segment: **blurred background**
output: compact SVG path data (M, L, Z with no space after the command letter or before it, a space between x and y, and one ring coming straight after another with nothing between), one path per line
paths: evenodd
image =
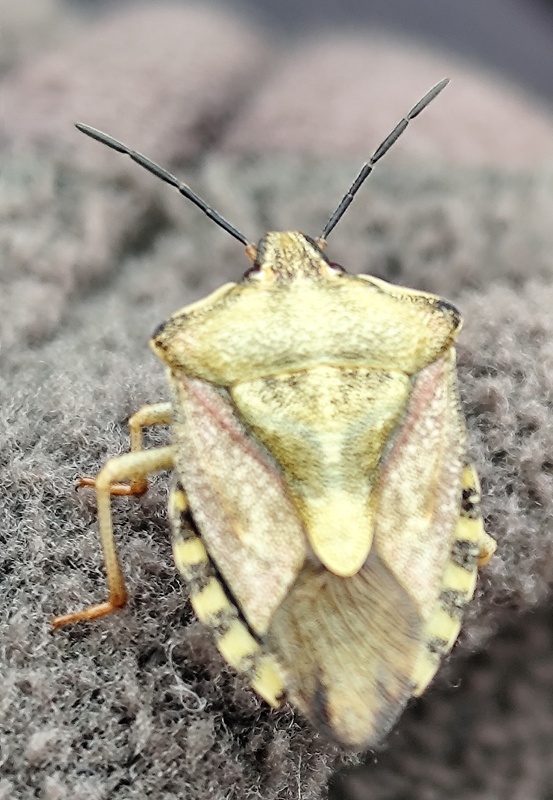
M18 684L22 662L41 691L20 690L0 742L13 761L0 777L0 797L90 799L82 762L109 787L142 769L143 786L157 786L160 774L189 778L178 744L205 740L184 733L196 710L183 708L182 698L138 692L131 697L147 727L119 724L120 686L180 686L175 680L170 626L159 615L183 604L178 587L168 594L162 556L150 549L150 531L139 508L127 562L145 613L156 615L147 629L132 612L119 623L123 645L105 649L105 627L89 628L76 648L50 636L44 623L54 603L64 606L60 587L81 586L81 563L74 555L82 525L87 527L89 553L97 553L96 534L66 488L83 468L83 441L93 463L99 453L116 452L126 417L142 403L161 396L162 372L150 369L145 337L174 307L175 297L195 299L239 273L237 246L132 163L76 135L72 123L80 118L116 135L185 178L245 232L301 226L315 231L370 143L376 144L420 94L445 74L455 82L400 143L363 204L354 205L332 239L343 263L456 299L463 291L468 324L462 366L473 410L471 425L487 499L490 529L499 534L501 552L480 584L485 601L471 606L464 665L444 677L403 716L401 732L332 796L351 799L545 800L553 783L553 616L547 594L552 578L553 436L551 420L553 197L550 169L553 147L553 4L543 0L225 0L213 14L213 3L200 0L185 21L188 0L175 0L167 15L160 0L14 0L4 5L0 27L0 159L6 141L0 253L0 342L13 361L13 373L0 370L6 395L33 401L10 420L13 464L0 495L13 501L13 531L22 530L20 493L35 492L25 510L31 545L45 555L28 560L29 545L11 536L5 571L19 588L13 607L32 629L12 628L13 648L1 670ZM249 777L259 729L239 717L213 746L204 746L223 777L235 731L255 743L238 766ZM194 657L187 675L201 684L214 727L221 737L218 669L207 682ZM121 756L135 730L149 742L142 758L127 764ZM292 779L297 750L293 739L278 778ZM493 638L515 609L529 612ZM52 380L35 400L36 374ZM117 751L109 737L115 726L124 743ZM117 420L110 442L105 440L106 420ZM143 552L154 581L142 580ZM414 156L410 170L399 165L401 153ZM446 170L435 170L439 155L451 158ZM275 739L272 721L263 728L268 741ZM39 518L47 544L34 535ZM317 772L303 760L304 779ZM293 158L279 160L267 144ZM86 680L87 707L82 704L82 675ZM164 521L158 541L167 541Z
M301 35L334 25L386 29L454 52L485 67L491 67L553 105L553 2L548 0L462 0L353 0L228 0L220 6L240 10L276 33ZM134 0L66 0L67 6L84 8L92 15L126 4L138 5ZM143 5L155 4L156 0L143 0Z

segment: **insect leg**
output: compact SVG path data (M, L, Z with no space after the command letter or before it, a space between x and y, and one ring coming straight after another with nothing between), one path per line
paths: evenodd
M279 707L284 691L284 677L276 661L264 650L263 646L250 632L216 570L200 537L195 531L184 489L178 483L171 491L169 501L169 517L172 529L173 549L175 564L189 586L191 604L199 620L213 631L217 648L225 660L237 671L245 674L254 690L273 707Z
M107 600L76 612L72 612L56 617L52 622L54 628L82 620L91 620L107 614L125 605L127 598L127 593L114 539L111 512L111 497L113 485L122 480L141 481L150 473L173 468L175 448L170 446L151 450L133 452L109 459L97 476L94 483L96 488L100 539L104 557L108 591Z
M131 443L131 453L142 452L142 432L143 428L157 425L170 424L172 420L172 404L167 402L148 405L144 406L129 419L129 423ZM146 476L131 479L130 483L117 483L110 486L110 494L118 496L140 496L146 492L148 487ZM96 486L96 479L92 477L82 477L78 480L77 488Z

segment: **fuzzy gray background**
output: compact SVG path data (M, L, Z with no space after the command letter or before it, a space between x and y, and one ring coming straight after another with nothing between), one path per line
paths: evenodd
M331 797L363 800L546 800L553 789L553 633L551 620L553 457L553 116L526 92L451 56L368 31L339 31L287 43L222 8L196 5L129 7L91 23L54 0L12 6L0 38L0 247L0 799L97 800L144 798L307 800L323 797L331 774ZM380 752L365 755L362 764L336 775L347 760L289 710L270 712L220 660L207 632L193 618L171 559L165 511L166 475L157 477L145 498L113 501L116 532L132 601L123 612L51 634L50 616L103 599L105 588L92 493L73 491L75 476L95 473L107 458L128 449L126 420L141 404L167 398L162 367L148 349L149 334L169 313L242 274L248 263L239 245L182 198L124 158L79 135L71 125L78 119L108 131L173 170L253 239L268 229L298 228L316 236L365 157L423 93L446 74L453 82L386 157L329 240L329 256L347 267L443 295L460 307L466 321L459 348L459 370L472 454L482 479L487 530L499 540L498 554L482 574L458 645L424 698L412 703ZM150 446L165 440L166 431L147 434Z

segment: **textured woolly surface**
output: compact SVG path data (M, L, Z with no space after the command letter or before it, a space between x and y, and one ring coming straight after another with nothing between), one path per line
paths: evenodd
M330 773L345 760L289 710L270 712L221 661L204 629L193 619L171 559L165 509L166 475L157 477L144 498L114 500L114 521L131 599L127 609L106 619L51 634L49 617L103 598L104 580L96 533L94 497L72 489L75 476L95 473L107 457L128 449L126 420L141 404L167 398L162 367L148 349L149 332L170 313L242 273L248 263L239 246L178 196L113 153L79 156L52 143L53 121L42 127L28 110L7 117L1 158L0 433L0 660L0 798L99 798L319 798ZM535 119L535 162L517 161L517 137L513 135L509 171L472 160L468 125L453 143L449 128L433 144L450 159L448 168L414 156L426 153L428 125L439 118L439 102L406 135L406 149L390 154L331 237L328 254L346 267L444 295L461 309L466 320L459 347L459 370L471 450L482 479L487 529L499 540L498 554L482 574L459 644L426 696L412 703L383 748L350 774L333 780L334 797L364 800L429 800L447 795L455 800L544 799L553 782L553 637L549 591L553 572L551 518L553 494L553 285L553 174L541 160L547 115L538 108L522 120L530 150ZM176 104L150 140L151 156L187 161L178 171L251 238L270 228L299 228L315 236L359 164L351 146L331 160L301 155L303 136L289 120L290 152L247 158L248 138L238 136L239 121L212 120L218 84L204 77L201 87L167 101ZM234 51L219 54L228 71L221 95L239 97L264 49L262 37L237 21L183 10L142 20L151 29L175 28L179 12L188 31L227 28ZM74 115L75 86L90 87L90 63L80 64L74 42L9 72L0 88L9 102L45 74L40 65L58 59L56 117ZM249 97L251 118L263 140L263 113L288 80L289 60ZM152 64L151 53L134 142L141 148L156 89L165 84L164 62ZM96 73L92 93L96 104L116 92L96 115L106 120L119 105L123 120L127 89ZM104 23L108 30L80 31L84 48L105 41L111 65L118 25L127 32L138 22L123 17ZM427 60L413 52L408 85L421 63L422 91L426 88ZM406 109L394 100L387 109L391 126ZM148 447L166 440L165 430L146 435ZM369 140L376 145L390 125L376 131L367 126ZM79 147L91 153L100 146L81 138ZM138 62L142 39L126 56ZM298 70L306 56L298 47Z

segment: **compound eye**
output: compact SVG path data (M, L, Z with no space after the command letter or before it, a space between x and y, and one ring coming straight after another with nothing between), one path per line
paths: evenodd
M439 298L435 304L435 307L443 313L445 317L449 319L454 329L460 328L462 321L461 315L457 308L447 301L441 298Z
M347 273L347 270L341 265L336 262L328 262L328 267L332 270L338 274L343 274Z
M163 332L166 325L166 321L163 321L156 326L152 333L150 339L154 340L160 336Z

